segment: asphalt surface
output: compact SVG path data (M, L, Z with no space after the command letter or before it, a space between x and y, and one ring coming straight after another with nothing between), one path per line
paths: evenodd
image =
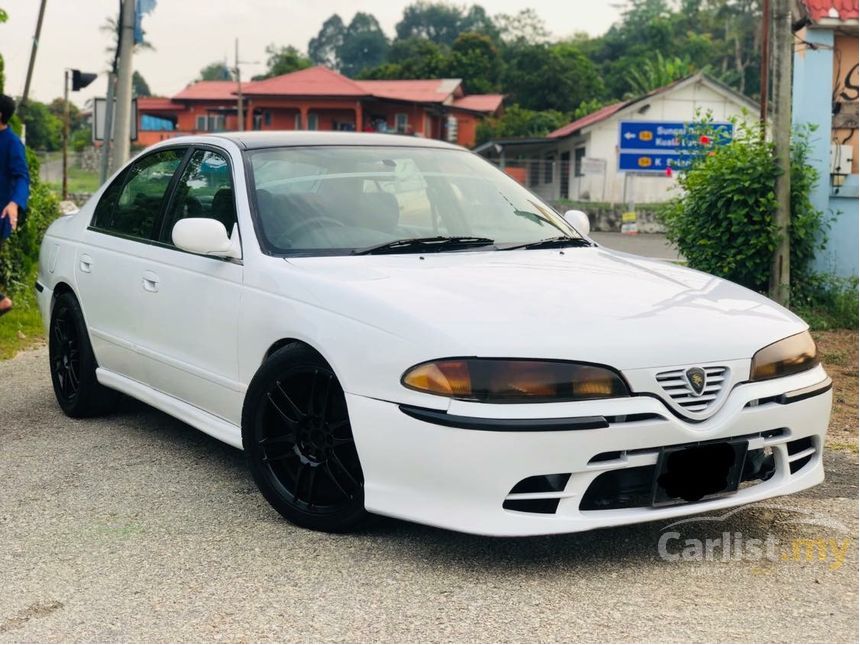
M240 453L146 406L128 401L120 412L101 420L77 421L63 417L54 401L47 372L46 351L39 348L0 365L0 642L114 641L858 641L857 454L837 452L827 455L828 483L803 494L771 501L777 508L749 507L718 523L699 522L675 528L687 539L718 538L725 530L763 539L770 534L786 545L796 538L826 539L845 546L843 563L831 558L794 561L789 550L774 560L668 562L657 555L662 523L564 536L524 539L485 539L386 519L359 535L333 536L298 529L283 521L256 492Z
M646 234L630 235L617 232L593 232L589 235L598 243L612 249L625 252L663 260L678 261L682 259L677 249L668 242L665 235L659 234Z

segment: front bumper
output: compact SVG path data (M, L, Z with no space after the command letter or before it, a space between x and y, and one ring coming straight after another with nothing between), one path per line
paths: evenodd
M822 451L833 399L823 367L782 379L735 386L717 413L705 421L693 424L674 415L660 399L650 396L563 404L493 405L456 402L447 412L471 419L540 420L544 428L552 426L551 419L585 419L593 421L574 429L521 430L516 423L502 431L453 427L415 418L403 412L398 404L347 393L351 422L365 477L365 506L371 512L463 532L499 536L516 536L575 532L597 528L672 518L745 504L811 487L823 481ZM744 437L749 441L749 450L769 449L776 469L766 481L754 482L727 496L672 506L590 510L584 501L590 485L605 472L656 465L661 447ZM549 492L511 492L525 479L550 474L569 475L560 490ZM526 512L504 508L506 500L551 499L554 512ZM599 418L607 419L605 424L592 423ZM793 391L802 395L784 397Z

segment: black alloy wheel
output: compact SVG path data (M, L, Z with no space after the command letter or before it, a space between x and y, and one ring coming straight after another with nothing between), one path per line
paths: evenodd
M317 353L305 346L293 345L278 350L267 360L251 383L243 411L243 442L254 478L262 493L274 508L295 524L317 530L341 532L353 529L366 519L363 490L363 475L350 424L344 393L334 372Z
M92 349L81 309L76 297L69 291L57 296L54 301L49 328L49 360L52 383L56 398L64 413L72 417L89 417L104 414L112 410L120 397L119 393L99 384L96 375L97 363Z

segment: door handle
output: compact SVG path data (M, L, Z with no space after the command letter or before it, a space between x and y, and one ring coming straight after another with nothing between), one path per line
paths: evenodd
M91 257L86 254L82 254L79 259L79 263L80 271L84 273L89 273L92 271L93 261Z
M154 272L150 271L144 271L142 278L142 284L145 291L152 292L158 292L159 277Z

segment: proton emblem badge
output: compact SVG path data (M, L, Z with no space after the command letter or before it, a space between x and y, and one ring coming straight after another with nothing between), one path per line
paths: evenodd
M702 368L696 367L692 367L687 370L685 374L687 382L690 388L696 396L701 395L706 385L706 373Z

